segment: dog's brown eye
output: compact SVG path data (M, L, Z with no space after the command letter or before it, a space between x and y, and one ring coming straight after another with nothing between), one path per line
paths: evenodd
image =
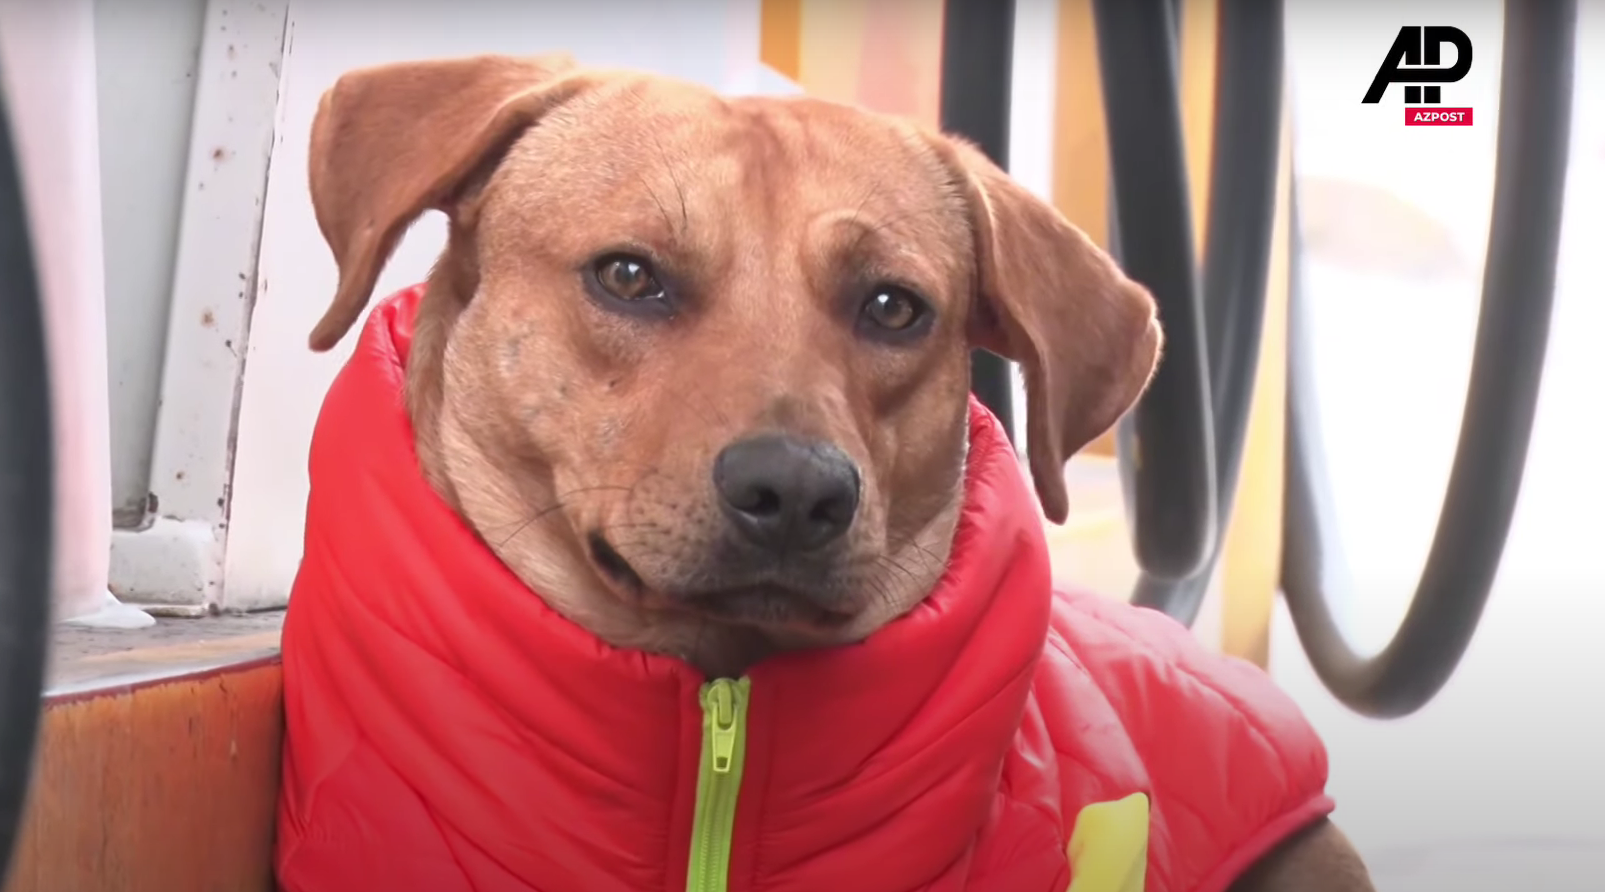
M903 332L913 328L925 315L925 304L920 298L900 287L884 286L877 289L870 297L863 309L863 317L874 326L887 332Z
M595 273L598 284L610 295L624 301L650 300L663 297L664 289L656 278L648 262L640 258L624 255L605 257L596 264Z

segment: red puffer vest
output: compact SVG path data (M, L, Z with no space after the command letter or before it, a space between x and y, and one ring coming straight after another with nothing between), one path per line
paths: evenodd
M990 414L973 407L965 506L948 573L925 603L858 646L772 658L741 679L709 681L678 660L612 648L552 612L488 551L421 479L400 391L419 289L409 289L375 308L353 357L329 390L312 444L305 552L282 641L288 728L276 858L280 885L289 892L913 892L1219 892L1273 845L1328 812L1325 750L1297 710L1255 666L1210 654L1168 617L1115 602L1053 591L1040 519L1014 454Z

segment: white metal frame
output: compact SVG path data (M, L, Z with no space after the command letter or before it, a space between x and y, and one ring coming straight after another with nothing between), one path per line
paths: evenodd
M168 335L150 479L151 507L146 527L113 532L111 578L113 591L129 601L175 612L202 612L223 607L222 571L246 340L260 284L257 267L268 174L280 117L281 71L287 48L289 0L209 0L206 11Z

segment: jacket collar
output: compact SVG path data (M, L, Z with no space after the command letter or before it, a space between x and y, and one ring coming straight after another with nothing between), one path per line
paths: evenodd
M440 817L514 871L552 868L530 851L531 835L618 820L637 828L633 858L683 870L701 747L700 674L679 660L612 648L548 608L502 565L430 488L420 475L401 389L420 287L398 294L374 308L355 354L329 392L313 441L306 558L292 603L292 627L319 656L357 726ZM743 782L730 871L752 875L874 842L907 843L888 888L916 886L960 857L989 812L1004 756L1019 727L1034 667L1047 634L1051 595L1047 549L1034 501L998 421L972 401L964 506L948 570L926 602L856 646L779 656L752 668ZM566 804L551 814L532 815L531 797Z

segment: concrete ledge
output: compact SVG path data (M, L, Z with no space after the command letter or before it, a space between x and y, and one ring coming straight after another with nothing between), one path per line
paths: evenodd
M115 530L112 537L110 571L111 591L125 602L138 605L171 605L192 607L200 611L221 599L223 557L219 531L210 522L159 517L150 526L137 530Z

